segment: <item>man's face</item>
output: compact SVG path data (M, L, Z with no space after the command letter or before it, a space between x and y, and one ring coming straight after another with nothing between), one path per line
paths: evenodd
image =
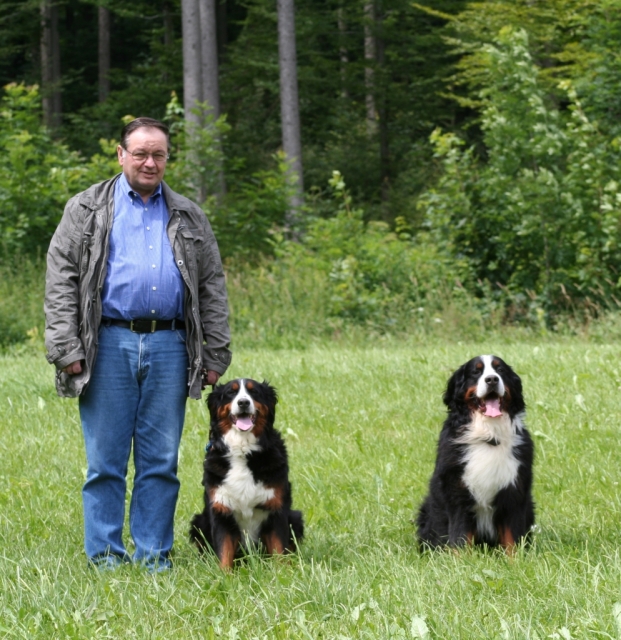
M168 153L168 143L166 135L160 129L148 127L141 127L130 134L127 141L127 151L119 145L117 151L119 163L128 182L134 191L144 197L150 196L163 179L167 161L155 161L153 156L161 155L166 157ZM137 160L131 154L147 154L145 159Z

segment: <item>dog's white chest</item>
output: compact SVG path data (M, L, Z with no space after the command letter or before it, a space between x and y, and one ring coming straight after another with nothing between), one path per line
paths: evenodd
M257 450L256 439L252 434L241 433L232 430L223 437L229 446L229 452L230 469L226 477L215 493L214 497L216 501L231 509L239 527L248 539L257 542L261 525L270 513L257 507L274 497L274 489L266 487L262 482L256 482L247 464L246 454Z
M508 416L489 418L475 414L471 427L461 440L466 446L463 460L465 464L463 480L476 502L475 510L478 528L494 535L492 523L493 511L493 502L499 491L515 483L518 473L519 463L513 452L513 448L520 442L519 425L514 425ZM497 445L488 444L489 440L494 440Z

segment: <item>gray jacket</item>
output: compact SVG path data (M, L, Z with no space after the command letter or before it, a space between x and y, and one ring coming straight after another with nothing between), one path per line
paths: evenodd
M114 216L114 186L118 176L93 186L70 199L48 249L45 302L47 360L57 367L56 386L59 396L76 397L85 389L89 381L98 346L98 331L102 316L101 293L106 273L110 234ZM231 360L227 296L224 275L216 240L204 212L190 200L176 193L162 181L163 194L169 210L168 236L175 259L185 284L184 312L187 334L187 349L189 357L188 395L197 399L201 397L201 368L224 374ZM79 359L84 361L82 373L70 376L60 370Z

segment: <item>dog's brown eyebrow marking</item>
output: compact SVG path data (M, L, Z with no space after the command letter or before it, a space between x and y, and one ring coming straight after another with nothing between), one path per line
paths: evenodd
M499 366L500 363L499 360L495 359L492 362L492 366L495 367Z
M483 367L483 363L479 361L475 366L476 369L482 369Z
M246 383L246 387L248 390L252 390L253 386L253 384L251 381Z
M239 389L239 383L235 382L233 382L231 386L234 391L238 391Z

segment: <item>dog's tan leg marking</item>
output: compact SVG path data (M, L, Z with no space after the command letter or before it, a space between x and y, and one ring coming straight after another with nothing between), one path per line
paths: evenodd
M499 528L499 542L507 554L507 555L511 556L515 554L516 550L516 544L513 535L509 526L500 527Z
M468 546L472 546L474 543L474 533L470 531L469 531L466 536L466 545Z
M222 569L227 571L232 570L236 551L239 540L233 537L229 534L227 534L224 539L221 546L219 556L221 570Z
M269 533L262 536L263 540L262 540L267 550L268 554L284 554L284 547L281 541L274 531Z
M268 500L263 503L262 508L271 511L277 511L281 509L283 504L283 495L284 491L282 486L278 486L274 487L267 487L269 488L273 488L274 492L274 496Z
M212 502L212 510L216 513L222 515L229 515L232 513L231 509L227 507L221 503L217 502Z
M223 515L230 515L233 511L221 503L216 501L215 497L217 489L214 487L209 488L209 494L211 507L214 512Z

